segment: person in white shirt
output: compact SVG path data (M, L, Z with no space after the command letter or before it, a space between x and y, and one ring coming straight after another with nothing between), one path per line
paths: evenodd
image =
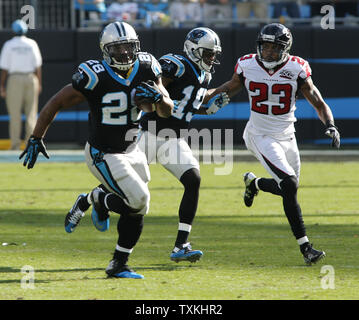
M331 147L340 148L340 135L334 123L334 119L330 107L326 104L317 88L313 83L311 76L311 68L306 60L289 54L292 43L292 36L290 30L282 24L272 23L263 27L257 39L257 54L248 54L238 59L232 78L216 89L214 93L225 92L231 97L240 91L244 86L247 90L250 104L250 118L244 131L243 138L247 147L273 178L257 178L251 171L244 174L245 191L244 196L244 202L247 207L251 206L254 198L260 190L281 196L283 201L283 207L292 231L296 239L305 262L309 264L315 263L325 256L325 252L313 248L307 237L300 206L297 200L297 193L300 171L300 158L296 140L294 124L296 120L294 112L296 108L295 103L299 90L317 112L319 118L326 127L324 133L332 138Z
M32 39L26 37L28 28L25 22L21 20L15 20L12 25L12 29L15 34L13 38L5 42L2 49L0 59L1 76L0 77L0 96L5 99L8 112L10 118L9 125L9 134L11 142L11 150L19 150L21 145L22 111L26 116L25 132L25 141L29 138L34 128L36 121L38 109L38 98L42 88L41 84L42 72L41 68L42 64L42 57L37 43Z

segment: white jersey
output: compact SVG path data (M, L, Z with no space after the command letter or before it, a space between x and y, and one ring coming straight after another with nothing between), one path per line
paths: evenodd
M258 59L256 54L249 54L238 59L237 63L235 67L235 72L243 78L245 86L248 92L251 110L250 114L250 118L247 124L246 130L255 135L268 135L279 138L287 136L295 132L294 123L296 120L294 112L296 108L295 104L298 87L298 81L303 80L311 76L311 69L307 61L301 58L294 56L289 56L288 60L280 68L272 70L266 69Z
M42 65L42 57L38 46L36 42L32 39L28 38L25 36L16 36L11 39L5 42L1 52L0 63L0 68L8 71L9 74L14 73L29 73L33 72Z

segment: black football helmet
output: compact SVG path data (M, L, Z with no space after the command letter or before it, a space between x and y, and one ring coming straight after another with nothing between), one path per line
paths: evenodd
M264 65L267 69L272 69L281 64L287 60L289 55L289 52L291 48L293 40L291 33L289 29L283 25L278 23L272 23L264 26L261 30L258 36L257 41L257 52L259 59ZM269 62L264 60L262 56L262 46L264 42L268 42L277 44L280 48L279 54L279 58L277 61L273 61Z

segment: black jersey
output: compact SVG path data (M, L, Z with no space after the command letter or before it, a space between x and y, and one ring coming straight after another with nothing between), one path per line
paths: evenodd
M138 128L138 122L142 113L135 105L133 98L136 86L143 81L152 80L156 81L161 74L161 68L158 62L151 54L145 53L139 53L138 58L133 67L130 71L127 78L123 78L116 73L105 61L90 60L80 64L77 72L72 76L72 84L73 88L81 92L87 99L90 108L89 117L89 137L88 141L92 146L101 151L111 153L123 152L132 143L131 139L125 138L128 130Z
M141 118L140 125L145 131L149 129L148 121L156 121L156 133L163 129L169 128L175 130L178 136L181 129L187 129L194 113L198 110L201 105L207 91L208 86L211 79L211 75L209 72L201 71L187 58L180 55L168 54L163 56L158 60L161 66L163 77L172 79L173 80L166 88L174 104L173 114L168 118L162 118L158 116L156 112L147 113Z

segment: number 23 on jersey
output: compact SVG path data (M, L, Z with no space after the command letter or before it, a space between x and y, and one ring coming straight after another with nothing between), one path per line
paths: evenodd
M276 84L269 86L265 83L251 81L249 84L249 91L255 95L251 95L251 110L258 113L265 114L282 115L290 112L291 107L292 103L292 85L288 83L286 84ZM273 104L270 111L270 105L264 102L268 102L269 95L275 96L278 95L279 99L279 105Z

